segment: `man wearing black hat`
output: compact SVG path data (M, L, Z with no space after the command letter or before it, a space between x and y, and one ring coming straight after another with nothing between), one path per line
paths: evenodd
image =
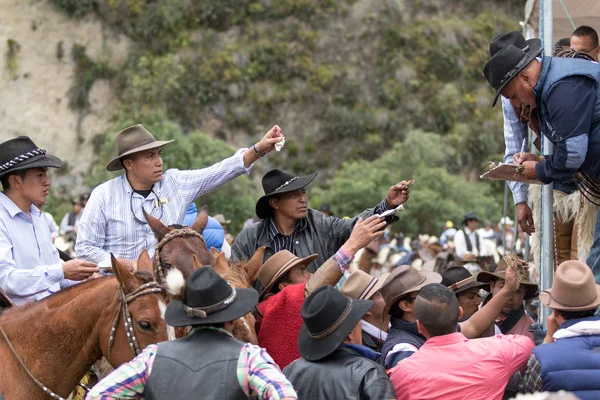
M317 210L308 207L308 201L305 188L312 182L317 173L306 176L298 176L282 170L275 169L266 173L261 181L265 194L256 203L256 215L263 220L246 228L239 234L232 248L232 256L238 260L250 259L258 247L266 246L265 261L280 250L287 250L301 258L307 257L313 254L319 254L309 267L309 271L313 272L329 258L334 255L349 237L353 227L358 218L346 219L327 217ZM390 188L385 199L373 209L366 210L359 216L364 219L396 207L406 202L409 196L409 188L404 180Z
M313 293L306 299L301 312L304 323L300 331L298 345L302 358L296 360L285 368L284 372L297 390L299 398L312 400L327 399L395 399L393 387L383 368L374 361L380 355L361 344L361 320L374 304L373 300L352 300L331 286L324 286Z
M98 271L95 264L81 260L74 260L62 263L56 250L53 246L48 226L43 213L34 205L44 203L50 187L50 179L47 174L48 167L60 168L63 162L56 157L48 154L37 146L29 137L21 136L0 144L0 180L4 190L0 195L0 287L15 304L23 304L30 301L39 300L89 277Z
M513 45L509 45L493 55L484 68L484 74L489 83L496 91L494 105L501 94L512 102L539 109L540 124L543 134L554 144L555 150L551 156L543 157L526 153L516 153L515 160L523 164L522 177L531 180L537 179L544 183L559 182L574 179L581 192L589 199L600 197L600 124L600 66L585 60L546 57L536 59L540 52L529 48L519 48ZM594 270L597 282L600 278L600 213L594 235L594 243L587 262Z
M456 256L461 259L467 254L471 254L479 257L483 255L482 250L483 239L478 231L479 217L473 213L466 213L462 222L465 227L457 232L454 238L455 250Z
M165 320L170 326L181 327L192 326L192 332L185 338L149 346L131 362L122 365L93 388L88 395L87 400L110 398L143 398L147 400L204 398L225 400L254 398L263 399L296 399L297 395L293 387L266 352L257 346L239 341L232 336L233 322L251 311L257 305L258 293L253 289L235 288L217 274L212 267L200 267L187 279L185 303L176 300L170 301L165 314Z

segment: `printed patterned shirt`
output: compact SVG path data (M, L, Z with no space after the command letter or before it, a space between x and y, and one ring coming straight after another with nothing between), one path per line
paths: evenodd
M542 378L541 376L542 372L541 365L535 355L532 353L528 361L526 373L521 384L520 389L521 393L533 393L542 391Z
M258 346L247 343L243 346L238 360L237 373L239 385L248 397L256 396L260 399L278 400L286 397L297 398L297 395L292 385L266 351ZM88 393L87 400L101 400L117 398L124 399L143 399L144 388L151 373L157 350L158 345L149 345L138 356L128 363L122 365L100 382ZM231 333L223 329L211 327L196 327L191 334L202 329L209 329L219 331L232 337Z
M110 259L110 252L116 257L136 260L144 249L148 250L150 257L153 256L156 244L155 236L150 227L145 222L143 211L158 219L165 225L180 224L191 202L200 196L213 190L240 175L250 173L250 168L244 168L243 154L246 149L240 149L233 156L207 168L185 171L170 169L165 172L160 181L156 183L147 197L135 192L124 174L98 186L92 193L79 222L76 252L78 257L96 263Z

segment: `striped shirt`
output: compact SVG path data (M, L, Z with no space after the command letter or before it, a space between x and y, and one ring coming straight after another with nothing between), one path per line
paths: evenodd
M237 366L237 377L241 388L248 397L255 396L259 399L277 400L288 397L297 398L294 388L266 351L258 346L247 343L242 347ZM149 345L142 353L128 363L122 365L100 382L88 393L87 400L100 400L117 398L126 399L138 399L143 398L144 388L151 373L157 350L158 345ZM232 334L224 329L206 326L208 327L196 327L191 334L202 329L216 330L232 337Z
M168 226L181 223L190 204L198 197L215 189L240 175L249 173L251 168L244 168L243 154L246 149L241 149L232 156L212 166L203 169L182 171L173 168L166 171L159 182L154 185L150 194L146 198L133 190L124 174L96 187L92 193L78 225L78 233L76 251L78 257L96 263L110 259L110 252L117 258L136 260L144 249L148 250L150 257L153 256L156 243L156 238L148 224L138 222L145 221L143 210Z
M514 163L513 156L517 153L521 151L524 139L528 138L528 128L526 123L520 121L514 109L509 100L502 96L502 106L504 121L504 137L506 149L505 148L504 163ZM513 199L515 204L527 201L527 184L515 181L506 181L513 195ZM529 152L529 145L526 139L524 152Z

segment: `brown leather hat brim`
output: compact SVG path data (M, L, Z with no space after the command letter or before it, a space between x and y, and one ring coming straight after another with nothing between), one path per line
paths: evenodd
M121 162L121 158L125 156L139 152L156 148L162 147L174 141L170 140L168 141L155 141L130 150L122 154L117 157L112 159L106 166L106 170L112 172L122 170L123 166Z
M408 293L419 291L425 286L429 284L437 283L441 283L442 279L441 275L435 272L431 271L419 271L419 275L420 274L425 277L425 280L419 284L415 286L410 288L404 292L397 295L391 298L386 304L383 311L382 315L387 315L393 304Z
M259 298L259 302L262 302L267 294L271 292L272 288L282 276L293 268L298 265L305 265L307 268L318 256L318 254L314 254L304 258L298 258L294 261L285 267L280 270L273 276L269 282L260 293Z

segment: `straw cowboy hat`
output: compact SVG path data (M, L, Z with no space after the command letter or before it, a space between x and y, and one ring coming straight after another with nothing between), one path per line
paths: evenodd
M300 311L304 322L300 330L298 340L298 348L303 358L310 361L315 361L325 358L337 349L375 303L370 300L352 300L328 284L318 289L307 297Z
M315 173L305 176L297 176L289 172L278 169L274 169L266 173L262 179L262 184L265 195L260 198L256 204L256 214L259 218L264 219L272 215L272 208L269 204L269 199L275 195L293 192L303 188L310 184L317 174Z
M596 284L591 269L585 264L578 261L568 260L559 265L554 274L554 278L552 288L540 293L540 301L545 305L553 309L568 311L579 311L597 309L600 305L600 285Z
M368 300L370 299L379 292L385 281L390 274L389 273L383 274L378 278L376 278L361 270L357 270L351 274L344 282L340 289L343 294L353 299L362 300Z
M474 288L485 289L483 290L490 291L489 283L478 282L468 269L462 266L454 266L448 268L441 272L442 279L441 284L449 288L457 295L469 289Z
M482 271L477 275L477 281L481 282L488 283L495 279L505 279L506 270L508 267L508 261L512 262L512 259L518 258L514 255L508 255L503 258L500 261L494 272ZM532 299L538 295L538 288L537 284L530 281L529 278L529 270L522 268L519 262L519 269L518 274L519 278L519 282L525 290L525 300Z
M186 282L185 304L177 300L172 300L167 307L165 314L165 322L173 327L185 326L208 325L220 324L235 320L247 314L256 306L258 299L258 294L255 289L235 288L217 274L211 266L204 266L193 272Z
M222 225L225 225L230 224L231 221L226 219L223 214L218 214L213 217L213 218Z
M494 107L502 91L506 86L513 79L535 59L541 53L541 41L537 40L529 41L522 41L514 31L507 34L499 35L494 38L490 44L490 53L491 57L484 67L483 73L490 85L496 91L494 98L493 105Z
M35 168L48 168L46 167L58 168L62 167L62 161L57 157L47 154L46 150L39 148L28 136L22 136L6 141L0 144L0 176L6 175L7 173L19 170Z
M115 141L117 152L117 157L113 158L106 166L106 170L111 171L117 171L123 169L121 158L128 155L142 151L162 147L174 141L173 140L165 141L159 141L140 124L139 124L126 128L117 134Z
M303 265L307 267L318 257L317 253L304 258L299 258L292 253L286 250L282 250L276 253L263 264L259 270L258 279L264 288L259 297L259 301L265 300L265 296L271 292L272 288L283 275L297 265Z
M418 291L423 287L431 283L440 283L442 279L441 275L432 271L418 271L413 267L406 265L401 265L392 271L384 283L381 289L385 304L383 315L388 314L393 304L408 293Z

